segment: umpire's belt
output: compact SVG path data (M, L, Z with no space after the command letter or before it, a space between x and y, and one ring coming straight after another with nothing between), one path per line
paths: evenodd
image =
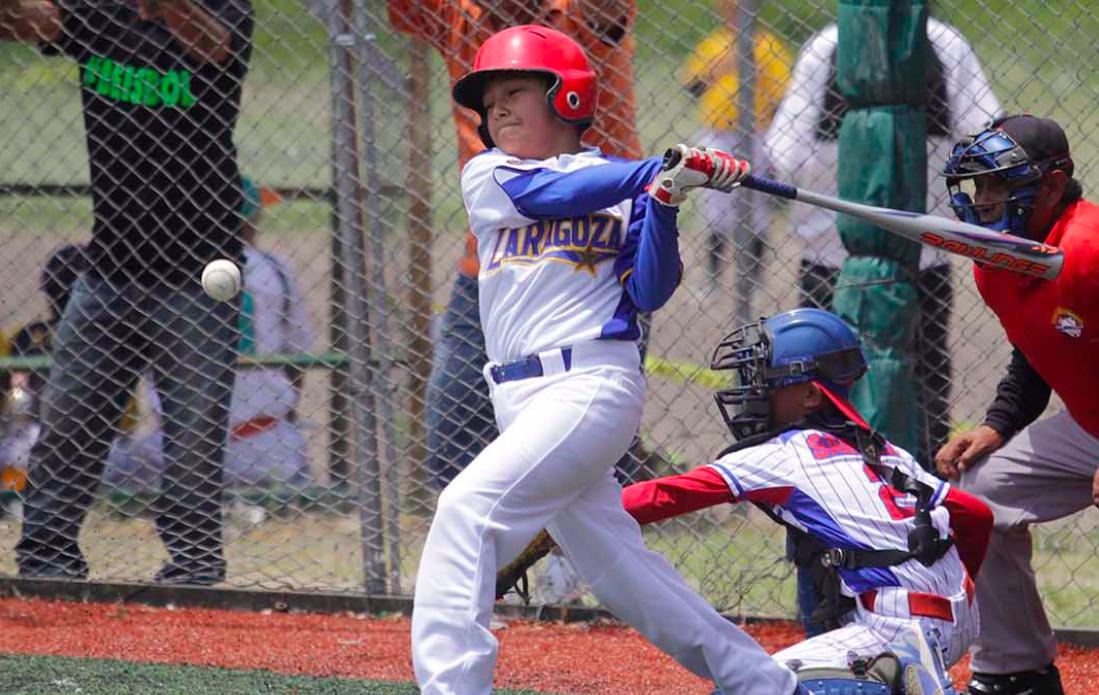
M601 366L618 366L633 370L640 369L639 355L636 344L631 341L609 340L593 340L543 351L514 361L501 364L489 363L486 367L486 372L493 382L498 385L508 382L565 373L573 370Z

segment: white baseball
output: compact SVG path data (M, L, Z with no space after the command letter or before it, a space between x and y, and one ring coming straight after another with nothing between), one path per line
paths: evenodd
M204 291L212 298L219 301L227 301L235 296L240 291L242 284L241 272L238 266L230 260L224 259L217 259L208 263L202 271L201 282Z

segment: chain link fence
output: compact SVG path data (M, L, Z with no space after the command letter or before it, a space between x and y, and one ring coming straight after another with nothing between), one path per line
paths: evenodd
M63 11L64 30L85 43L59 51L17 41L0 44L0 328L5 336L0 575L16 576L31 446L43 437L40 424L52 345L92 341L93 321L79 335L58 336L46 289L75 282L81 256L63 263L55 252L115 223L136 231L117 248L100 249L97 264L125 252L155 268L159 251L141 240L166 231L165 249L188 235L162 218L190 208L192 226L215 225L228 250L239 229L247 234L241 304L212 309L196 296L197 271L170 286L192 303L176 304L153 291L123 301L111 320L129 331L97 359L120 362L104 372L88 364L71 408L89 410L66 437L43 440L33 455L57 462L36 475L54 476L46 527L79 529L79 545L92 581L222 580L217 567L166 568L195 549L213 554L224 542L225 582L238 588L409 594L438 489L493 432L476 392L481 387L473 299L461 279L467 227L458 188L458 163L474 151L471 128L456 132L448 85L493 25L485 8L519 12L512 20L583 23L603 47L593 54L604 89L599 110L621 120L595 128L608 151L656 153L677 142L712 144L750 154L756 168L823 193L835 190L835 133L845 108L834 87L835 3L818 0L679 2L472 3L332 0L202 3L230 29L226 55L179 55L157 30L152 58L95 21L73 22L83 11L132 28L135 6L76 0ZM706 463L730 438L712 405L713 375L703 369L715 343L739 320L811 303L827 305L843 255L832 215L744 193L694 197L680 216L685 279L670 303L652 317L646 360L650 391L639 440L618 469L624 479L662 475ZM929 70L929 164L941 166L946 144L1001 110L1049 115L1065 125L1086 188L1099 144L1099 79L1093 73L1099 24L1085 1L936 2L928 29L935 55ZM967 262L926 253L921 265L920 456L924 462L950 431L979 423L1010 356L1002 331L975 291ZM781 530L749 508L724 507L650 528L647 537L722 611L792 616L794 588ZM1037 531L1035 564L1055 623L1072 626L1099 625L1093 558L1099 538L1092 510ZM114 187L150 191L140 224L108 218L90 199ZM230 402L210 391L211 372L178 345L188 342L213 358L235 344L236 378ZM183 152L223 146L210 132L230 131L245 184L238 183L230 152ZM930 179L929 208L946 215L942 180ZM89 149L124 169L90 169ZM112 393L111 408L91 408L97 387ZM176 260L188 273L202 258L191 248ZM165 518L177 513L198 527L165 529ZM543 574L546 601L577 598L547 590L554 577ZM73 569L71 553L54 553L52 566ZM207 26L197 41L205 46L221 36ZM218 441L225 441L223 475L217 471ZM85 278L73 297L93 295ZM183 200L156 199L165 191L179 192Z

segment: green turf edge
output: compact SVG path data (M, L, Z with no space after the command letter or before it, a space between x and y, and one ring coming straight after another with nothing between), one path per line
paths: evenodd
M181 665L137 663L128 661L46 656L0 655L0 693L7 695L254 695L262 694L293 695L412 695L419 691L413 684L340 678L287 675L261 670L241 670ZM496 690L497 695L549 695L538 691Z

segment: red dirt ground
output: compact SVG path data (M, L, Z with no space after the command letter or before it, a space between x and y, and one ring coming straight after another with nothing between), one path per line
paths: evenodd
M133 605L81 604L36 600L0 599L0 653L109 658L137 661L264 669L285 673L401 681L412 681L409 647L409 621L405 618L368 618L353 615L263 614L210 610L153 608ZM614 624L538 623L515 621L496 632L502 646L497 672L497 686L582 694L647 695L656 692L669 695L706 695L713 686L691 675L629 629ZM1059 662L1068 695L1085 695L1099 679L1099 652L1062 646ZM746 629L771 652L800 640L800 629L788 623L749 625ZM967 675L964 662L953 670L959 682Z

